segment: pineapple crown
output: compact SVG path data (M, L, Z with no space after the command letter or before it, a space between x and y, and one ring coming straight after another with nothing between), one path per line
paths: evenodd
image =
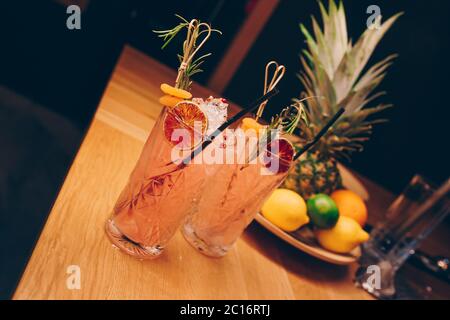
M313 150L332 157L343 156L349 159L350 153L363 150L363 142L369 140L374 124L385 122L385 119L367 119L371 116L393 106L389 104L379 104L366 109L368 104L378 97L385 94L384 92L373 93L385 76L387 68L391 65L396 55L390 55L383 60L375 64L364 73L362 73L376 46L401 13L396 14L387 20L377 28L367 29L354 45L348 38L345 13L343 3L336 4L333 0L329 0L328 12L321 2L319 3L323 24L322 30L314 17L312 17L313 36L302 23L300 29L306 39L307 49L302 52L300 59L304 70L298 76L304 87L301 97L314 97L306 101L306 112L310 123L308 127L305 122L299 122L300 136L302 143L311 140L329 119L342 107L346 107L346 112L342 117L317 144Z

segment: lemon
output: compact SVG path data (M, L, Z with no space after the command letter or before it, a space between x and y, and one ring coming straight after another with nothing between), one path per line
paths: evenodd
M294 191L286 189L276 189L263 205L261 212L265 218L281 229L288 232L296 230L309 222L309 218L307 215L306 203L302 197Z
M363 200L360 196L353 192L349 190L337 190L331 194L331 198L333 199L337 206L339 210L339 214L353 219L357 222L362 226L364 226L366 222L368 217L368 213L367 208Z
M315 231L316 238L321 246L326 249L338 253L348 253L362 243L367 241L369 238L369 234L363 230L361 226L354 220L348 217L340 216L335 226L331 229L323 230L319 229Z

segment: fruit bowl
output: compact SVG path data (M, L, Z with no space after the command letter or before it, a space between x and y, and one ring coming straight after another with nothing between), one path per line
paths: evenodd
M303 227L293 232L286 232L274 225L261 214L257 214L256 221L269 231L281 239L298 249L321 260L338 265L348 265L357 261L361 254L361 251L359 247L356 248L348 254L340 254L329 251L321 247L317 242L311 230L308 226ZM356 193L365 200L369 200L369 194L361 182L346 168L343 165L339 164L339 169L342 176L344 187Z

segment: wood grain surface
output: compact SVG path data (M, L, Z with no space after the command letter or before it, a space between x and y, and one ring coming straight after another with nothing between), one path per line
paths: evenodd
M254 223L246 231L237 244L226 257L219 259L208 258L198 253L177 233L164 254L156 260L148 261L136 260L114 249L104 233L104 224L140 153L143 143L161 108L157 100L161 94L159 88L161 82L173 83L175 72L128 46L124 51L105 92L94 119L60 192L14 296L15 299L370 299L369 295L353 286L352 280L356 265L341 267L322 262L301 252L285 243ZM369 204L370 212L383 211L392 199L392 195L368 180L362 179L372 196ZM72 265L79 266L81 271L81 289L69 290L66 284L69 275L66 269ZM198 96L206 96L211 93L206 89L194 84L193 93Z

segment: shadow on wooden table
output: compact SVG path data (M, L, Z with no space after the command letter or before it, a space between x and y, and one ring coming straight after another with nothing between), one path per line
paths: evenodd
M320 260L309 255L293 247L271 233L255 222L247 228L243 236L244 241L256 250L272 260L280 264L289 271L302 277L306 277L311 280L332 282L335 281L342 281L342 279L349 278L351 267L334 265Z

